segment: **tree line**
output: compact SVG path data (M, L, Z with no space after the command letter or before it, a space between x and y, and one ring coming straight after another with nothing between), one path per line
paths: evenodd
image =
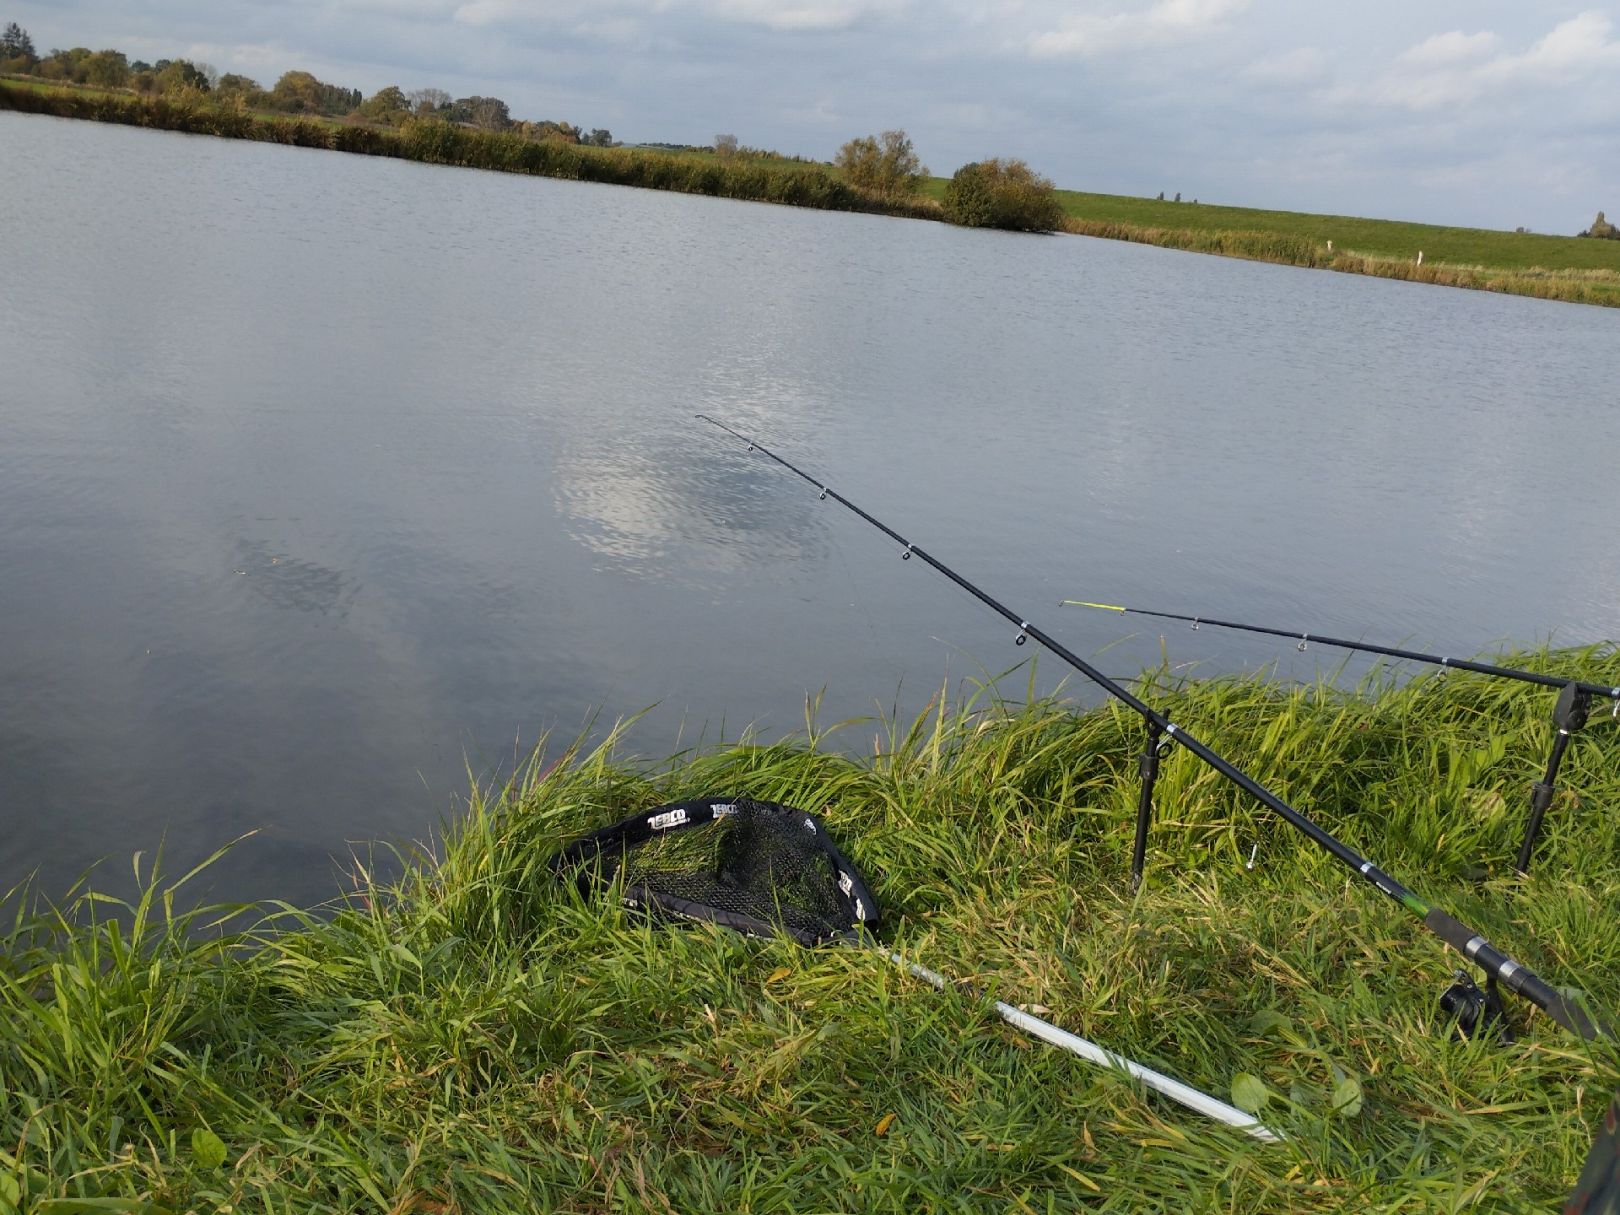
M929 175L906 132L898 129L852 139L842 146L830 167L741 145L735 135L718 135L709 151L721 164L712 167L655 163L646 156L676 157L651 151L621 164L590 164L463 137L456 132L478 132L520 141L616 149L611 132L600 127L587 132L567 122L515 120L503 99L480 96L456 98L436 87L406 91L392 84L365 98L359 90L328 83L303 70L288 70L267 90L245 75L217 72L211 65L182 59L142 62L113 49L94 51L81 47L38 55L28 34L13 21L0 32L0 72L97 87L149 102L144 112L118 104L55 105L53 112L246 138L265 138L446 163L461 164L819 206L942 218L963 225L1048 233L1064 226L1064 214L1051 181L1033 172L1022 160L993 158L964 165L949 180L939 201L921 197ZM377 136L328 137L317 131L266 131L251 118L256 113L380 128ZM790 174L758 172L761 160L805 167Z
M111 89L128 89L142 96L211 101L265 112L342 119L398 126L413 118L435 118L480 129L601 146L613 145L611 132L601 127L587 132L567 121L515 121L505 100L480 96L455 98L440 88L421 88L408 93L396 85L385 86L367 99L360 90L324 82L305 70L287 70L269 90L245 75L218 72L209 64L182 59L132 60L119 50L54 49L40 56L26 31L13 21L0 32L0 72Z

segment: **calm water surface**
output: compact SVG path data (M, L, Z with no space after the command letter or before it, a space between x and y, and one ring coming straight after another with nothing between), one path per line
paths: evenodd
M802 724L804 698L825 689L824 719L919 705L931 689L1015 664L1010 628L862 524L691 416L703 410L759 436L1118 676L1158 661L1158 629L1053 605L1071 595L1359 635L1467 655L1500 644L1620 637L1620 312L1324 274L1076 238L1039 238L513 177L0 113L0 888L36 869L57 890L90 863L165 843L175 865L255 829L217 873L230 894L316 901L334 892L352 841L422 839L477 778L495 779L538 741L653 706L632 737L648 757L754 725L773 736ZM1163 634L1171 661L1210 673L1264 664L1303 678L1339 656L1180 628Z

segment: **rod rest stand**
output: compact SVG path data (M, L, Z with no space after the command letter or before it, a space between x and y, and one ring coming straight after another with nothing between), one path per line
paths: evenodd
M1162 728L1156 719L1146 718L1148 734L1144 749L1139 756L1139 770L1142 783L1140 793L1132 857L1132 890L1139 889L1142 883L1147 835L1151 819L1153 794L1160 767L1161 753L1165 746Z
M1561 691L1553 709L1552 718L1556 732L1543 779L1534 783L1531 792L1531 810L1514 867L1521 875L1527 872L1539 837L1544 816L1553 799L1558 771L1571 738L1586 724L1590 709L1591 695L1572 680Z

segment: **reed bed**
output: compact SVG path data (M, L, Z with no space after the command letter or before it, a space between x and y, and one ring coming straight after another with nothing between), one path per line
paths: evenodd
M1127 870L1143 725L1123 710L981 698L943 702L912 723L856 722L773 743L750 737L653 767L621 755L620 736L536 762L510 787L478 791L432 843L402 853L403 877L384 883L358 871L354 891L322 908L187 906L196 873L174 881L138 857L139 896L119 903L85 884L57 900L25 888L6 899L0 962L0 1209L325 1212L997 1210L1378 1211L1547 1210L1571 1185L1620 1068L1613 1043L1583 1044L1519 1005L1513 1043L1454 1040L1434 1004L1457 961L1405 914L1179 750L1164 762L1144 890L1131 893ZM1553 982L1581 988L1599 1010L1620 1007L1619 772L1611 723L1597 717L1572 745L1537 866L1520 880L1509 865L1550 737L1550 692L1467 676L1371 681L1352 691L1239 678L1182 684L1157 671L1142 680L1155 703L1423 893L1449 907ZM884 937L903 953L980 985L940 994L862 951L744 940L707 925L654 926L552 881L546 859L563 840L649 804L722 791L821 810L885 903ZM1258 1080L1285 1145L1259 1144L1018 1035L993 1017L990 992L1224 1097ZM1620 683L1620 652L1609 648L1520 656L1516 661Z
M783 159L744 157L724 161L635 148L600 148L458 126L439 119L411 119L400 129L323 118L276 116L192 99L151 98L113 91L57 87L0 79L0 106L26 112L419 161L429 163L827 209L870 212L921 218L938 218L939 208L932 200L890 198L855 188L826 166Z

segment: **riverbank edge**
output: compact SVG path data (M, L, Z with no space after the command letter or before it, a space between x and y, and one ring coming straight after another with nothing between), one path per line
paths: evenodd
M855 188L822 165L761 160L725 164L636 148L607 149L525 139L434 122L399 129L308 118L271 117L243 110L0 78L0 109L457 166L797 206L946 222L936 199L880 197ZM1069 215L1062 224L1064 233L1313 269L1607 307L1620 307L1620 271L1511 269L1374 255L1338 249L1295 235L1272 232L1158 226Z
M426 163L822 209L915 218L939 218L939 205L930 199L887 199L858 190L820 165L750 158L727 164L636 148L601 148L460 127L438 120L410 121L402 129L310 117L270 116L239 108L158 97L152 98L0 78L0 108L20 112L407 160Z
M1606 270L1515 270L1383 256L1336 249L1297 236L1267 232L1171 228L1070 217L1064 229L1070 233L1187 251L1418 283L1609 307L1620 307L1620 273Z
M1540 1210L1568 1193L1603 1107L1620 1074L1613 1048L1580 1044L1515 1004L1516 1044L1452 1042L1433 1002L1456 963L1415 921L1176 747L1163 760L1144 891L1130 892L1128 868L1142 723L1120 706L941 702L911 723L878 723L870 752L854 757L829 746L837 725L776 744L746 739L651 768L576 744L496 790L473 790L467 812L384 884L357 863L353 891L321 911L211 907L184 912L185 887L135 863L145 891L134 903L0 899L0 1209L247 1209L449 1211L918 1209L969 1192L982 1207L1089 1208L1111 1194L1133 1209L1241 1212L1366 1210L1451 1211L1494 1195ZM1193 683L1146 675L1140 692L1331 828L1362 845L1554 982L1585 981L1597 1007L1614 1007L1620 970L1620 822L1574 810L1620 798L1610 739L1579 738L1568 754L1537 866L1525 880L1506 871L1549 740L1548 690L1457 673L1396 684L1385 674L1352 692L1238 676ZM711 794L752 796L816 810L874 884L893 946L1225 1098L1241 1089L1294 1146L1270 1147L1222 1130L1005 1029L968 988L941 995L854 950L809 951L693 925L654 927L557 882L546 862L561 842L640 808ZM1620 683L1620 650L1611 645L1518 656L1514 663Z
M858 190L824 167L753 160L744 164L717 164L644 149L609 149L536 141L435 123L415 131L305 118L270 117L244 110L0 78L0 109L239 139L505 172L804 207L945 222L940 203L933 198L891 198ZM1357 253L1285 233L1217 228L1166 227L1065 215L1061 231L1075 235L1314 269L1611 308L1620 307L1620 272L1513 269Z

